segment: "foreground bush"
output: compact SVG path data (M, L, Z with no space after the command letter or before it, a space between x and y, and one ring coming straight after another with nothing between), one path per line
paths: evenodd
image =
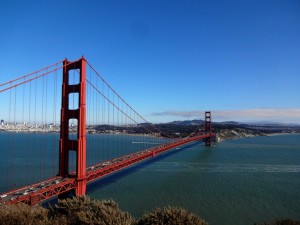
M33 208L25 204L11 205L0 205L0 225L72 225L120 225L207 225L207 223L196 215L181 208L169 207L161 209L156 209L149 213L145 214L142 218L137 221L128 213L120 210L117 204L111 200L105 200L101 201L97 200L92 200L86 197L76 197L78 198L67 199L59 201L55 206L49 209L45 209L39 206ZM257 225L300 225L300 221L295 221L288 219L283 220L277 220L273 222L254 224Z
M130 225L134 223L134 219L129 213L121 211L118 206L114 201L110 200L99 201L97 200L90 200L90 198L84 197L75 198L62 200L57 203L54 207L49 210L49 216L53 223L64 224L96 225Z
M0 224L11 225L41 225L48 224L48 214L47 210L41 207L37 207L33 208L25 204L19 204L17 205L4 205L0 207Z
M118 206L114 201L110 200L99 201L97 200L91 200L85 197L79 197L60 201L53 207L48 210L38 206L33 208L25 204L11 205L4 205L0 207L0 225L71 225L132 225L135 221L129 213L121 211Z
M137 225L207 225L207 223L194 214L187 211L181 208L169 207L167 207L163 209L158 208L151 212L144 215L137 223Z

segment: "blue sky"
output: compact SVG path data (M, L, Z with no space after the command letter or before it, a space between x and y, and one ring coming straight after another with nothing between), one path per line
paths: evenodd
M112 1L91 0L83 1L1 1L0 14L0 47L1 53L0 68L0 83L25 74L65 58L75 60L83 55L125 100L150 121L157 122L186 119L203 118L203 110L213 110L214 120L263 121L300 122L300 0L271 0L207 1L160 0Z

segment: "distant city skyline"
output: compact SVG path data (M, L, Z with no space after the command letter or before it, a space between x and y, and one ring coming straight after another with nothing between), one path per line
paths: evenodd
M203 119L202 113L207 110L212 112L214 121L270 121L288 123L300 123L300 1L296 0L258 0L200 1L164 0L143 1L133 0L123 1L119 0L105 1L21 1L14 0L2 2L0 10L0 28L3 32L0 38L0 47L2 55L0 62L0 84L66 58L73 61L84 55L93 66L131 106L152 123L189 119ZM0 111L0 118L7 120L8 115ZM56 108L49 113L60 110Z

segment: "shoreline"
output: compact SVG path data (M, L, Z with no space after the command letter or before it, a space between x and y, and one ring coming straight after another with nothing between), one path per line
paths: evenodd
M285 131L280 132L276 131L272 132L268 131L266 132L262 130L256 130L244 128L233 128L229 129L221 129L216 131L216 136L214 142L217 143L222 142L228 140L236 140L242 138L249 138L261 136L265 136L269 137L276 136L296 134L300 134L300 132L293 131L289 132L283 132ZM40 127L38 128L34 127L14 126L12 127L4 125L0 125L0 133L8 133L41 134L60 134L60 130L56 127ZM135 133L137 134L129 133L124 133L119 131L108 130L105 132L98 132L93 129L86 129L86 135L124 135L137 136L158 137L154 134ZM75 130L70 130L70 134L76 134Z
M300 133L294 132L283 132L265 133L267 132L249 130L247 129L238 128L236 129L223 129L215 133L217 134L216 143L222 142L228 140L235 140L243 138L250 138L255 137L264 136L268 137L285 135L300 134Z
M0 129L0 133L4 133L23 134L55 134L59 135L61 131L57 130L24 130L26 129L20 130L16 130ZM111 132L94 132L90 130L86 130L86 135L92 135L90 136L97 135L120 135L133 136L137 136L154 137L158 137L153 134L147 134L139 133L135 134L131 133ZM76 132L74 131L70 131L70 134L76 134ZM159 138L165 138L160 136Z

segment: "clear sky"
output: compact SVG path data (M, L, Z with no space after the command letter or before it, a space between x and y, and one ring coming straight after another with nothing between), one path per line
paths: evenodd
M7 81L63 59L75 60L83 55L123 98L139 112L152 122L203 118L203 110L211 110L215 120L255 121L259 120L268 121L295 122L300 123L300 0L238 0L234 1L198 0L122 0L50 1L42 0L34 1L12 0L0 2L0 49L1 53L0 68L0 83Z

